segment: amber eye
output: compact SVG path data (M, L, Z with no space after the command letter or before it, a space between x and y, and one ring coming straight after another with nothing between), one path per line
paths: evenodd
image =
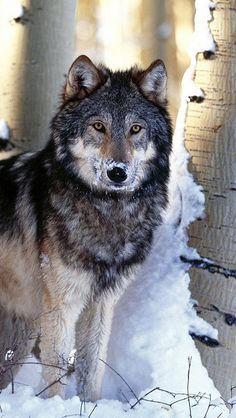
M142 126L137 124L135 124L131 127L130 132L132 134L136 134L140 132L142 128Z
M104 127L103 123L99 122L95 122L93 125L94 129L100 132L103 132L104 134L105 130L105 125Z

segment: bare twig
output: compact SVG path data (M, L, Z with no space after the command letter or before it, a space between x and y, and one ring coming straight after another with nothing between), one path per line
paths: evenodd
M38 362L28 361L26 362L18 362L11 364L14 365L29 365L33 364L34 365L39 365L49 367L55 368L62 371L67 372L69 371L66 368L62 367L59 365L50 364L46 363Z
M188 365L187 382L187 395L189 410L189 417L192 418L192 412L190 398L190 393L189 389L190 383L190 377L191 363L192 359L190 356L188 359Z
M123 397L127 404L128 403L130 406L131 408L132 405L129 400L123 392L124 391L120 390L120 393L122 397Z
M97 407L99 405L95 404L93 408L88 417L89 418L90 418Z
M224 403L228 406L232 408L236 403L236 401L234 402L230 402L225 399L221 396L220 395L220 399L222 399Z
M99 359L105 364L121 378L121 379L128 387L134 395L137 401L132 404L126 398L122 392L122 394L130 406L130 409L134 409L138 404L141 404L141 400L147 402L154 403L172 408L173 405L177 403L182 402L187 400L189 407L189 418L192 418L192 407L197 406L202 399L206 399L210 401L209 397L204 393L199 392L198 394L190 394L190 378L191 362L192 358L190 357L188 360L189 368L188 366L187 383L187 393L173 392L163 389L159 387L155 387L148 391L143 396L138 398L134 393L131 387L121 375L113 368L103 360ZM177 395L183 397L181 399L177 399L169 403L162 401L150 399L146 399L147 396L151 394L156 391L167 393L175 399ZM195 401L195 405L191 405L191 400ZM206 418L206 413L204 417ZM207 410L208 412L209 406Z
M144 401L152 403L160 404L161 405L168 406L170 409L171 405L169 403L162 401L152 400L148 400L144 398L146 397L143 397L139 398L139 401L136 401L135 404L132 405L130 409L134 409L136 405L140 403L140 401Z
M205 398L205 399L209 397L204 396L207 394L205 393L198 393L198 396L197 394L195 398L194 396L195 404L191 406L193 407L197 407L195 406L199 405L200 401Z
M38 397L39 396L48 389L57 383L59 383L64 384L61 381L61 379L65 377L67 374L67 372L66 372L57 379L48 385L34 396Z
M137 399L137 401L132 405L130 409L134 409L135 406L143 400L156 403L162 404L170 407L170 404L165 402L159 401L154 401L145 399L146 397L147 396L155 391L160 390L160 388L158 387L156 387L154 388L149 391L143 396ZM168 393L170 392L166 391L164 392L168 392Z
M209 393L209 401L207 409L203 418L207 418L207 415L209 410L212 405L211 404L211 396Z
M12 368L13 367L9 368L11 376L11 381L12 393L13 395L15 391L14 380L14 376Z
M135 393L131 387L125 379L111 366L105 361L101 359L98 359L101 361L113 371L116 375L120 377L120 379L124 382L131 392L138 402L139 402L137 395Z
M208 397L205 397L204 394L200 395L193 394L188 397L196 401L195 405L192 405L192 407L197 406L201 400L202 398L208 399ZM178 399L170 403L167 403L167 404L171 409L174 404L188 400L188 398L187 394L180 394L185 397ZM139 399L146 402L164 404L166 405L166 403L164 402L151 399L147 399L144 397ZM172 395L175 397L177 395L173 393ZM146 396L147 396L147 394L143 395ZM153 391L154 390L150 391L153 392ZM137 406L137 401L136 404ZM158 389L157 387L156 389Z
M83 411L85 414L86 410L86 403L84 398L82 401L81 399L80 410L80 414L78 415L82 416ZM83 409L84 406L84 411Z
M183 401L188 400L191 398L193 398L195 401L195 395L191 395L193 396L189 395L189 397L187 394L186 397L179 399L171 403L170 406L171 407L175 404Z

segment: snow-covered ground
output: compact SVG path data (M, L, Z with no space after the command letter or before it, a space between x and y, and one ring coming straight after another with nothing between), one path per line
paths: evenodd
M187 96L192 94L187 88L192 84L195 55L201 48L209 50L212 38L208 28L210 2L206 0L197 0L196 29L194 37L194 46L190 52L192 60L184 79L184 91L175 133L171 163L171 178L169 188L170 199L168 208L164 216L164 223L156 232L152 251L136 281L132 283L117 305L109 347L102 399L95 405L91 403L83 405L74 394L74 384L73 377L67 388L67 400L62 400L59 396L45 400L34 396L34 389L39 379L40 365L25 365L17 376L15 384L15 393L11 394L11 386L0 394L0 418L63 418L68 417L119 418L123 417L144 418L219 418L236 418L236 408L230 415L201 362L199 354L191 337L189 331L217 338L217 331L197 316L192 306L191 296L188 288L189 278L186 265L179 260L181 255L197 257L196 251L187 247L187 226L196 218L203 215L204 207L204 196L199 186L195 184L187 169L188 155L184 147L184 125L187 108ZM205 39L208 43L207 49L201 36L200 46L197 44L200 14L205 28Z

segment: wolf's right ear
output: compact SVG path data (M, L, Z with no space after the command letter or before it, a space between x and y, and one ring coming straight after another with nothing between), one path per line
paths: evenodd
M162 60L158 59L151 64L146 70L142 71L136 68L133 69L132 78L134 82L139 88L143 95L147 97L147 98L155 103L165 107L167 103L167 75L165 66Z
M84 55L81 55L74 61L70 69L68 74L67 81L64 91L64 100L75 98L82 99L91 93L105 83L107 78L107 75L104 69L96 67L88 57Z

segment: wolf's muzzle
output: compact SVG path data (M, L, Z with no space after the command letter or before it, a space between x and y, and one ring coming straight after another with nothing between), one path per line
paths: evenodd
M118 166L114 166L112 169L108 169L107 171L107 175L110 180L116 183L120 183L124 182L127 178L127 174L125 170L125 169L122 168Z

